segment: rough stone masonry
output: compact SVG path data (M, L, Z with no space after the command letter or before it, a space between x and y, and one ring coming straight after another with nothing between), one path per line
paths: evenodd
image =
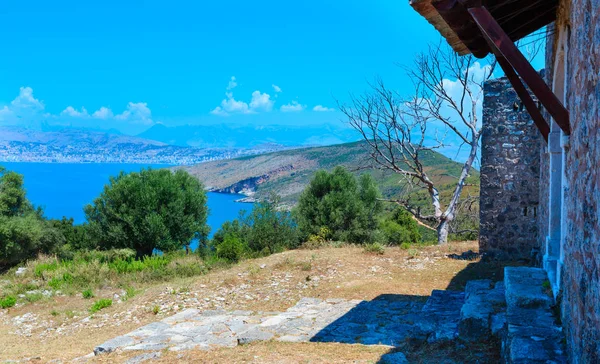
M484 89L481 166L480 229L480 252L500 254L505 258L532 258L532 252L539 252L537 219L539 199L540 153L540 134L507 78L501 78L485 82Z

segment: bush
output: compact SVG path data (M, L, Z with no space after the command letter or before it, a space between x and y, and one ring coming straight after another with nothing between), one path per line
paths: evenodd
M322 228L326 228L330 232L330 236L324 238L353 243L367 243L376 241L377 219L382 210L382 206L379 200L380 194L373 178L368 174L361 175L358 180L352 174L341 167L337 167L330 173L323 171L318 171L300 197L297 207L294 212L297 221L301 239L306 242L311 236L317 236L322 232Z
M85 299L90 299L94 297L93 291L91 289L87 289L82 292L82 297Z
M113 303L111 299L101 299L97 301L90 307L89 312L92 314L97 312L105 308L112 306L112 302Z
M296 225L288 211L278 211L277 206L280 198L273 194L270 199L257 203L250 214L242 212L239 218L230 222L225 222L222 226L214 235L212 245L216 251L218 257L231 262L239 261L245 253L249 253L255 256L272 254L283 250L297 247L298 243ZM205 247L201 254L205 257L211 249Z
M297 247L298 241L296 230L296 225L292 219L290 213L286 211L278 211L277 206L279 202L279 197L272 195L270 200L262 201L254 207L251 213L245 221L245 225L249 227L247 236L248 246L251 251L263 254L272 254L280 251Z
M229 262L238 262L242 258L244 251L244 244L242 240L237 236L229 232L223 239L223 240L216 248L218 257L225 260Z
M15 306L16 302L16 298L13 296L7 296L1 299L0 300L0 308L4 309L9 308Z
M206 223L208 212L206 204L207 198L202 184L182 169L174 173L167 170L157 170L147 169L136 173L124 174L112 178L101 194L92 204L85 207L85 211L89 224L90 235L96 240L95 244L104 249L119 248L127 248L134 249L138 256L149 256L156 249L166 252L178 250L188 246L193 239L204 240L210 231Z
M23 186L23 176L14 172L8 172L0 166L0 269L7 268L28 258L32 257L37 253L54 251L65 242L64 236L43 218L43 211L39 209L35 210L31 203L27 200Z
M391 245L414 244L421 242L421 234L419 230L419 226L410 213L401 208L397 208L389 217L380 223L380 229L386 242Z
M364 252L367 253L383 255L385 253L385 249L384 246L379 243L369 243L371 244L366 244L364 248Z

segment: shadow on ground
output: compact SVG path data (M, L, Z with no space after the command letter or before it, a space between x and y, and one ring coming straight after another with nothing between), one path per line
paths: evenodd
M448 340L440 339L439 332L456 326L460 317L460 308L463 302L438 302L432 310L428 302L429 296L418 296L391 294L383 294L370 301L362 302L316 334L310 342L332 342L337 343L392 346L391 350L380 358L379 363L495 363L500 361L500 345L496 340L474 343L464 343L458 338ZM478 260L479 256L466 253L450 256L451 259L473 260L451 280L442 296L456 300L458 296L450 291L463 291L468 280L481 279L490 279L497 282L503 279L503 268L507 265L523 265L515 262L486 261Z

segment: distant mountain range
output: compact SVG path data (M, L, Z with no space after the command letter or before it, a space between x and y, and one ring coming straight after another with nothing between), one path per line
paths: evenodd
M354 130L330 125L301 127L297 126L235 126L226 124L203 126L186 126L168 127L158 123L137 136L124 135L115 130L105 131L94 129L54 126L45 124L33 129L10 126L0 127L0 161L55 162L104 162L127 163L158 163L186 165L207 161L269 152L297 147L336 144L357 139Z
M191 125L168 127L162 124L157 124L137 136L139 137L159 141L171 145L207 148L250 148L265 144L276 144L287 147L296 146L316 146L337 144L359 140L360 136L354 130L346 127L329 124L321 125L297 126L270 125L264 126L257 125L237 126L225 124L211 125Z
M44 131L13 127L0 127L0 161L9 162L56 162L89 163L93 162L104 163L143 163L184 165L219 159L223 159L283 149L278 145L263 145L252 148L196 148L171 145L158 141L127 135L71 128L58 129L54 128L50 131Z

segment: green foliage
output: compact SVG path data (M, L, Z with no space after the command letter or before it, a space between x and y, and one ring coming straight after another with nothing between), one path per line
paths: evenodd
M377 218L383 209L379 199L380 193L374 179L368 174L363 174L357 179L349 172L342 167L337 167L330 173L323 171L318 171L300 197L298 205L294 213L297 220L301 239L305 241L311 236L318 236L324 227L330 232L330 236L323 238L356 243L368 243L374 241L377 228Z
M89 312L92 314L97 312L105 308L112 306L112 299L101 299L97 301L90 307Z
M93 242L88 230L88 224L78 225L74 225L74 221L73 218L68 218L64 217L60 220L55 219L49 220L50 225L56 229L63 236L68 247L73 250L92 249L94 248ZM60 255L60 252L56 253Z
M365 253L376 254L383 255L385 252L385 247L379 243L370 243L365 245L364 250Z
M7 171L2 167L0 167L0 216L5 216L9 217L22 216L33 211L33 207L26 198L26 193L23 187L23 176L15 172Z
M41 209L35 210L31 204L26 198L26 194L23 185L23 176L14 172L9 172L0 166L0 268L8 267L33 256L38 252L49 252L54 250L65 242L64 236L43 218L43 213Z
M262 201L255 206L250 214L245 220L245 224L248 228L247 242L251 251L263 254L271 254L288 249L297 247L298 242L296 226L289 212L285 211L278 211L277 206L279 202L279 198L274 195L268 200Z
M222 242L216 247L217 251L217 257L233 263L238 262L242 257L244 253L245 244L239 236L231 233L227 233L224 237Z
M82 293L82 297L85 299L90 299L94 297L94 295L92 289L84 289Z
M7 296L5 297L0 299L0 308L4 309L9 308L15 306L16 302L16 298L13 296Z
M419 226L410 213L401 208L397 208L389 217L380 223L380 229L387 244L392 245L413 244L418 244L421 240L421 235L419 230Z
M254 256L268 255L277 252L297 247L298 243L296 225L288 211L278 211L279 198L273 194L270 200L257 203L250 214L242 212L239 218L230 222L225 222L222 226L214 235L212 244L216 252L216 256L229 262L237 262L247 254Z
M92 204L85 207L85 211L89 224L90 233L96 245L104 249L119 248L127 248L134 249L138 256L150 256L155 248L165 252L178 250L189 245L194 238L205 240L209 230L206 222L208 211L206 204L207 198L202 184L182 169L174 173L167 170L157 170L147 169L136 173L124 174L112 178L99 197Z

